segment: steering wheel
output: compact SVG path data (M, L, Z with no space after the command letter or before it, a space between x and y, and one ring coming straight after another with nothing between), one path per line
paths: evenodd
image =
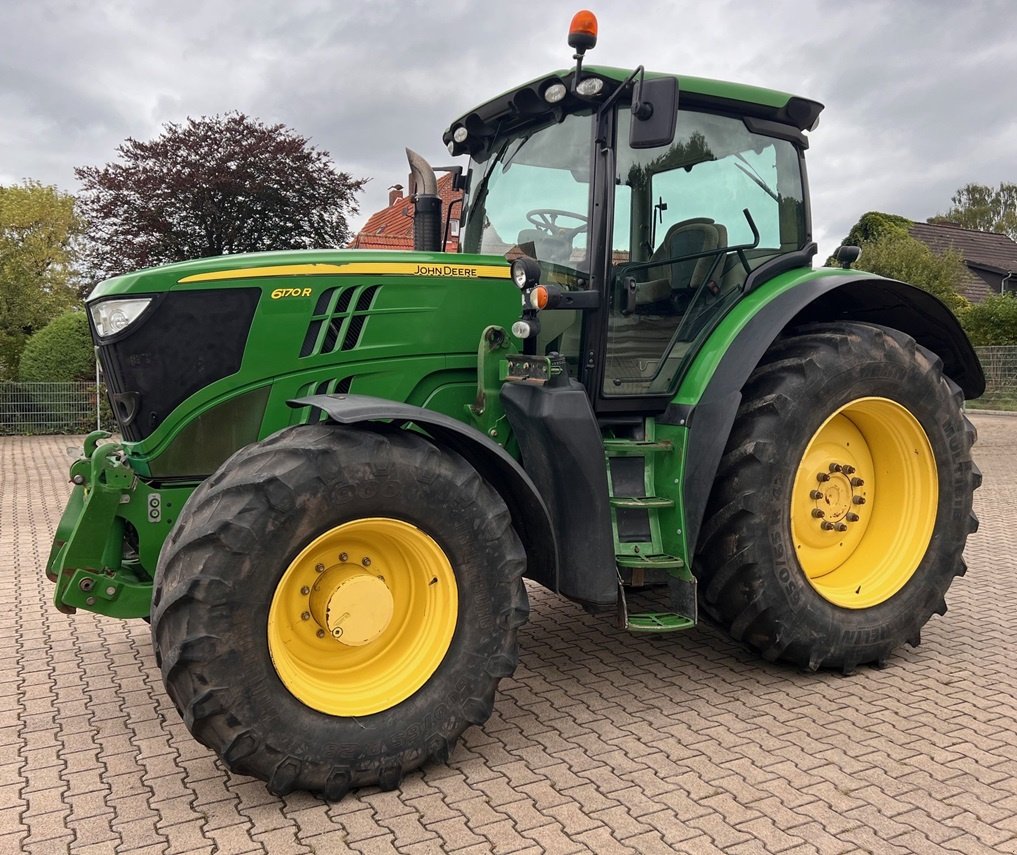
M529 211L526 215L526 219L533 225L553 238L561 238L571 242L575 236L588 229L588 216L564 210L547 208L539 208ZM580 225L570 228L559 225L557 221L558 217L563 217L578 221Z

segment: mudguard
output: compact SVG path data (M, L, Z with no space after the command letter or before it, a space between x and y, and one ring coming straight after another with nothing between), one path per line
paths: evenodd
M617 603L618 581L603 438L585 388L575 380L560 386L507 383L502 386L501 400L527 468L547 502L560 543L559 593L594 610L613 606Z
M519 464L501 447L473 428L444 414L407 404L369 396L351 395L316 395L287 401L290 407L310 406L325 413L331 421L344 425L383 421L403 425L411 423L442 445L461 455L499 492L511 513L514 526L527 553L527 567L526 576L554 591L558 591L558 550L549 512L536 486Z
M686 458L690 463L684 477L683 500L689 553L694 552L714 479L741 401L741 389L767 349L784 330L808 323L854 321L890 327L906 333L942 359L946 375L959 385L968 399L980 396L985 388L984 373L973 348L952 312L938 298L914 286L865 273L847 271L837 274L817 275L784 292L761 307L726 350L698 402L692 407L671 405L657 422L688 425L689 434Z

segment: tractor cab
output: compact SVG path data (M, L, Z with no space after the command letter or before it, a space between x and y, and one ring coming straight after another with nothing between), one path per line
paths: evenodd
M480 106L454 121L443 136L453 155L469 155L461 237L463 252L534 258L541 266L540 280L573 295L567 304L583 306L541 313L526 343L526 352L563 354L571 374L584 384L598 412L663 410L700 342L748 288L790 266L799 266L812 241L804 162L807 129L815 127L822 106L813 101L748 86L605 67L583 68L577 51L577 68L541 77Z

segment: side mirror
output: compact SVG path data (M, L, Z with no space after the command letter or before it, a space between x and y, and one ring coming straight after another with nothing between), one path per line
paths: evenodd
M637 87L633 95L632 119L630 129L629 146L634 149L649 148L668 145L673 141L676 128L678 104L678 80L672 77L661 77L642 81Z
M858 246L842 245L835 250L833 257L836 262L840 263L843 269L850 269L851 265L857 261L861 255L861 250Z

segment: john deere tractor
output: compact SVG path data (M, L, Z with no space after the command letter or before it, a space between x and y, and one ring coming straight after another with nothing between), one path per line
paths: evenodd
M524 577L633 633L661 633L694 628L700 610L764 657L811 669L881 665L902 642L913 644L959 574L979 477L962 402L983 392L984 378L973 349L947 307L917 287L849 269L858 250L842 246L839 266L815 269L804 155L823 106L783 92L692 77L582 65L597 36L592 14L579 13L569 34L576 64L513 88L456 118L443 135L452 155L466 157L459 254L443 252L448 235L430 167L414 155L415 251L289 251L200 259L119 276L98 286L88 301L92 331L122 439L93 433L70 473L74 488L47 563L58 609L148 620L167 691L191 732L230 768L264 779L275 794L299 788L336 800L353 786L395 787L407 771L449 755L463 730L490 717L498 681L517 667L517 633L529 614Z

